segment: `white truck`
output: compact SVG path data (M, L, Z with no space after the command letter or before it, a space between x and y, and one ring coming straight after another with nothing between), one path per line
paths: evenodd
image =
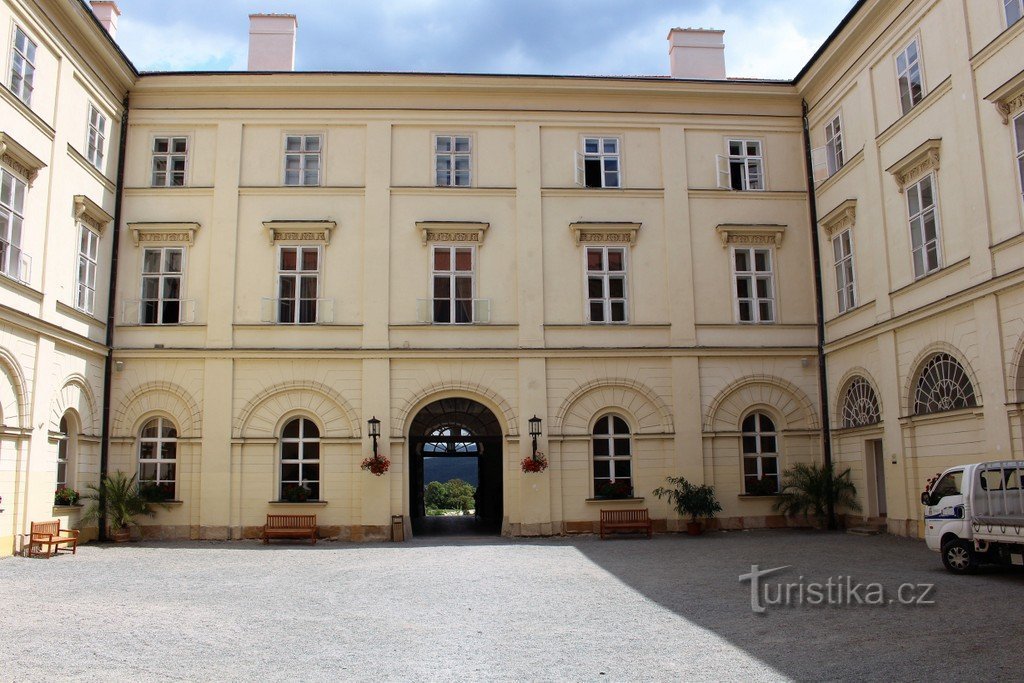
M958 466L947 469L922 493L921 501L925 508L925 537L928 548L941 553L943 563L948 570L955 573L971 573L982 563L1024 565L1024 461L998 461Z

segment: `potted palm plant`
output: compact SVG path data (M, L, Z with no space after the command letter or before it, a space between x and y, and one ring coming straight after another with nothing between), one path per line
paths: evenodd
M703 484L698 486L689 482L683 477L667 477L666 481L673 487L659 487L652 492L659 498L667 498L670 503L674 505L680 517L690 517L686 525L687 533L691 535L700 535L703 531L703 525L700 519L712 519L722 508L715 495L713 487Z
M82 518L82 523L97 521L102 516L106 516L109 536L114 542L124 542L130 539L130 527L137 524L136 518L141 515L154 516L155 512L153 505L140 494L135 475L129 476L119 471L102 478L99 485L91 484L87 487L89 493L83 497L90 502ZM157 503L166 508L168 506Z
M861 506L856 496L856 488L851 479L851 472L848 468L836 476L831 465L823 466L816 463L810 464L798 463L784 471L782 477L782 489L773 509L789 516L803 516L816 528L825 528L830 502L833 510L843 508L860 512Z

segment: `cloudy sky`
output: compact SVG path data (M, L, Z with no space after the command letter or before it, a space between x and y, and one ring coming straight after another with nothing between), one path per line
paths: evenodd
M458 0L176 0L117 0L123 12L119 22L118 42L140 70L233 70L246 68L249 12L286 12L298 15L296 70L407 71L611 75L662 75L668 72L666 31L673 25L725 29L727 71L731 77L792 78L852 6L855 0Z

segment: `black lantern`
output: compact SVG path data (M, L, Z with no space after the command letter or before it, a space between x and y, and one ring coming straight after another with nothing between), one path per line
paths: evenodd
M541 432L542 419L535 415L528 420L529 424L529 432L532 438L532 453L534 458L536 458L537 450L537 439Z
M368 427L369 435L372 439L373 445L373 454L375 458L378 454L378 439L380 435L380 421L375 416L368 420Z

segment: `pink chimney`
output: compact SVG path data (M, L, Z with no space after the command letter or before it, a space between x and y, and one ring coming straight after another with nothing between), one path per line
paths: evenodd
M250 14L248 71L293 71L297 25L296 15L291 14Z
M100 23L108 33L112 39L116 38L118 17L121 13L116 3L110 0L92 0L90 4L93 12Z

